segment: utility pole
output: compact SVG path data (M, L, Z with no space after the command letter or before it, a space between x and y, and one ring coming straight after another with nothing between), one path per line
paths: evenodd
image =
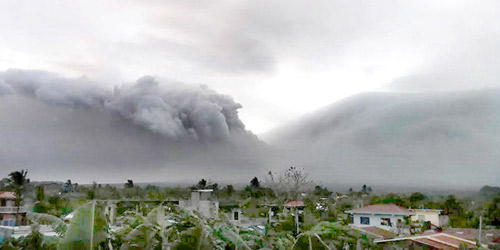
M296 206L295 209L295 223L297 235L299 234L299 217L298 212L299 212Z
M91 218L91 225L90 229L91 233L90 238L90 245L89 249L92 250L93 248L93 242L94 226L95 213L95 209L96 201L94 200L92 201Z
M482 233L482 215L481 213L479 220L480 218L479 225L479 232L478 239L479 247L481 247Z

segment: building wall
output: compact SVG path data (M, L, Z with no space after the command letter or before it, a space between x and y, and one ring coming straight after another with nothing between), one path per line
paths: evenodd
M449 222L449 218L448 215L440 215L439 218L439 223L440 221L439 227L448 226Z
M15 205L15 201L10 199L3 199L5 200L5 206L3 207L14 207ZM0 202L0 205L1 207L4 202Z
M239 225L241 222L242 218L242 213L241 209L237 208L232 208L227 215L227 217L231 223Z
M3 199L0 203L0 207L4 207L2 208L5 210L0 209L0 226L12 226L16 225L16 221L15 214L17 210L15 203L15 201L11 199ZM20 212L24 212L25 211L24 207L20 207Z
M215 200L212 192L205 192L191 191L191 200L187 201L182 201L184 200L179 201L179 206L182 207L194 210L197 210L201 214L206 217L214 218L218 216L219 205L218 201Z
M15 226L17 223L16 219L15 214L1 214L0 217L0 226Z
M199 203L197 207L195 209L200 213L206 217L213 218L217 216L218 214L218 202L211 201L207 200L201 200L203 201L199 201Z
M437 226L443 226L444 222L444 217L440 215L440 211L436 210L417 210L417 209L413 211L415 214L411 216L411 220L414 221L420 221L419 218L423 217L423 221L430 221L432 225L433 224Z
M378 214L354 214L352 215L353 219L352 224L353 225L357 227L365 227L376 226L387 230L391 230L391 229L396 227L399 219L404 223L404 216L400 215L395 216L387 214L388 215ZM381 225L381 219L383 218L389 218L390 222L391 222L392 228L389 226ZM365 224L361 224L361 217L369 217L369 224L367 225Z
M191 200L190 200L193 205L196 206L197 206L197 205L200 200L200 193L198 192L191 192Z

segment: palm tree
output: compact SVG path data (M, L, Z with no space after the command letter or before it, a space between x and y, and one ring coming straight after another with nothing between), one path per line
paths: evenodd
M20 224L20 220L19 216L21 201L22 201L23 193L25 189L25 185L30 182L28 178L26 178L28 171L24 169L20 171L16 171L9 174L10 179L9 182L10 187L14 190L16 196L15 203L17 208L16 212L16 216L17 224Z

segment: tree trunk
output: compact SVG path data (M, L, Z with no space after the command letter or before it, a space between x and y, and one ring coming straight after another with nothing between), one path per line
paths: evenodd
M20 226L21 225L21 221L19 217L20 211L20 206L21 200L20 191L17 191L15 195L19 197L16 197L16 220L17 226Z

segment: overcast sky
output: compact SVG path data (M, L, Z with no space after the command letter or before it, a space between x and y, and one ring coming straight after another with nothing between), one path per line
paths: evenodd
M45 70L69 77L87 76L94 81L112 86L125 82L132 82L144 75L191 84L204 84L221 93L229 95L243 105L240 116L247 128L258 134L352 94L367 91L414 91L470 89L496 86L499 81L500 3L496 1L330 1L193 1L189 0L163 1L150 0L142 1L45 1L1 1L0 6L0 72L11 68Z

